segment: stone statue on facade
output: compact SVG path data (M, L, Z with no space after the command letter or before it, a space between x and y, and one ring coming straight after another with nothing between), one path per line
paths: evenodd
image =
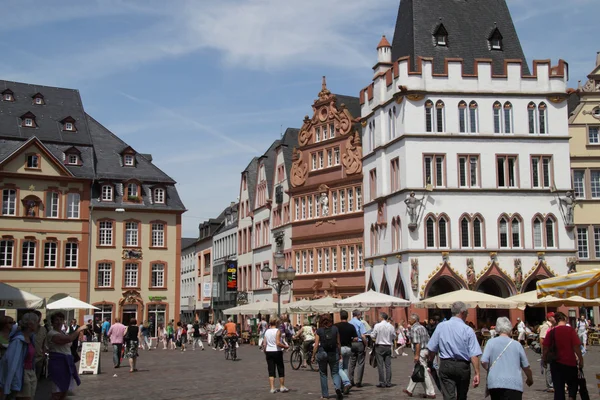
M328 216L328 212L329 208L328 203L328 197L326 192L322 192L320 196L320 201L319 199L321 206L321 210L322 216Z
M576 257L570 257L572 258L567 258L566 263L567 263L568 271L567 273L569 274L576 273L577 271L577 261L578 261Z
M405 202L407 208L407 212L410 218L410 225L417 225L418 220L420 211L423 203L424 197L419 198L415 197L415 193L411 192L409 197L403 201Z
M419 285L419 266L418 259L411 259L411 273L410 277L411 283L411 287L414 292L418 291Z
M516 258L515 260L514 258L514 280L515 286L518 292L521 292L523 281L522 263L520 258Z
M574 210L576 203L573 193L569 191L566 193L566 197L561 198L559 197L560 204L562 209L565 220L566 225L574 225Z
M466 262L467 266L466 274L468 287L471 290L473 290L475 286L476 280L475 270L474 265L474 259L472 258L467 258Z

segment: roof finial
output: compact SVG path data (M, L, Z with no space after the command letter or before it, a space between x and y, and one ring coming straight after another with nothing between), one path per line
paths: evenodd
M326 80L326 76L323 76L322 79L322 90L326 90L327 89Z

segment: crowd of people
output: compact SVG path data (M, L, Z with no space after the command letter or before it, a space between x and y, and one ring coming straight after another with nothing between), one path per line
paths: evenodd
M469 311L464 303L458 301L452 305L450 318L441 320L436 317L422 323L418 314L411 314L407 321L393 322L386 313L380 313L378 322L371 327L360 311L353 311L351 320L349 313L343 310L339 313L340 322L334 323L332 314L319 315L318 320L293 326L287 317L266 319L259 317L257 329L259 349L265 353L271 393L287 392L283 351L290 349L294 340L300 340L303 357L302 368L306 368L308 362L319 367L321 398L329 398L329 376L332 380L336 398L341 399L355 387L362 387L365 363L377 368L378 375L377 389L392 388L392 358L411 355L405 352L412 348L414 370L403 391L406 396L436 399L436 386L444 399L466 399L470 388L482 384L481 367L486 371L486 392L492 400L521 399L525 388L533 384L533 370L524 351L531 340L526 324L519 317L514 325L507 317L499 317L488 330L485 326L478 330L493 337L482 346L473 325L467 322ZM147 321L138 324L136 319L130 319L125 327L117 317L111 325L110 319L91 321L79 327L75 319L66 323L64 314L56 312L41 324L41 312L35 311L24 314L18 322L10 317L0 317L0 398L34 399L38 381L47 375L51 381L52 399L64 399L80 382L75 364L79 361L80 344L85 341L100 342L105 353L112 346L114 368L120 368L123 359L128 359L129 373L136 373L139 350L152 351L162 346L163 350L205 349L203 341L214 350L225 350L230 346L239 347L240 327L231 319L209 323L172 321L157 326L157 342L153 343L150 326ZM554 392L554 399L575 399L578 392L583 400L589 398L583 376L584 356L590 322L583 317L570 327L566 314L559 312L548 312L545 321L538 327L542 372L548 392Z

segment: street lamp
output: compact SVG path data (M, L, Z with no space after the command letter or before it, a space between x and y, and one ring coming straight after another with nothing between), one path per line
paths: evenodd
M276 290L278 298L278 316L281 315L280 309L281 303L281 291L287 286L291 286L295 277L296 271L290 266L289 268L285 268L285 255L279 250L274 255L274 260L277 266L277 277L272 280L271 277L272 271L267 264L261 270L261 275L265 284Z

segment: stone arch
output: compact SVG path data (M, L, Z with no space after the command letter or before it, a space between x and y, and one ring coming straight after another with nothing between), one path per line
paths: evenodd
M467 289L467 285L463 278L457 273L451 269L447 262L445 262L434 275L428 280L422 293L422 298L431 297L445 292L463 289Z
M478 279L475 285L474 290L486 293L489 291L493 291L500 294L488 293L497 296L506 298L517 294L518 292L512 279L505 272L501 270L496 262L493 262Z
M522 290L523 293L528 292L526 291L536 290L536 282L540 280L550 278L556 276L547 266L545 261L537 261L535 268L530 274L529 273L523 283Z
M399 274L396 280L396 281L393 292L393 296L405 299L406 297L405 291L404 284L401 278L400 274Z
M371 277L370 275L369 280L367 286L366 291L373 290L373 291L377 291L373 281L372 275Z

